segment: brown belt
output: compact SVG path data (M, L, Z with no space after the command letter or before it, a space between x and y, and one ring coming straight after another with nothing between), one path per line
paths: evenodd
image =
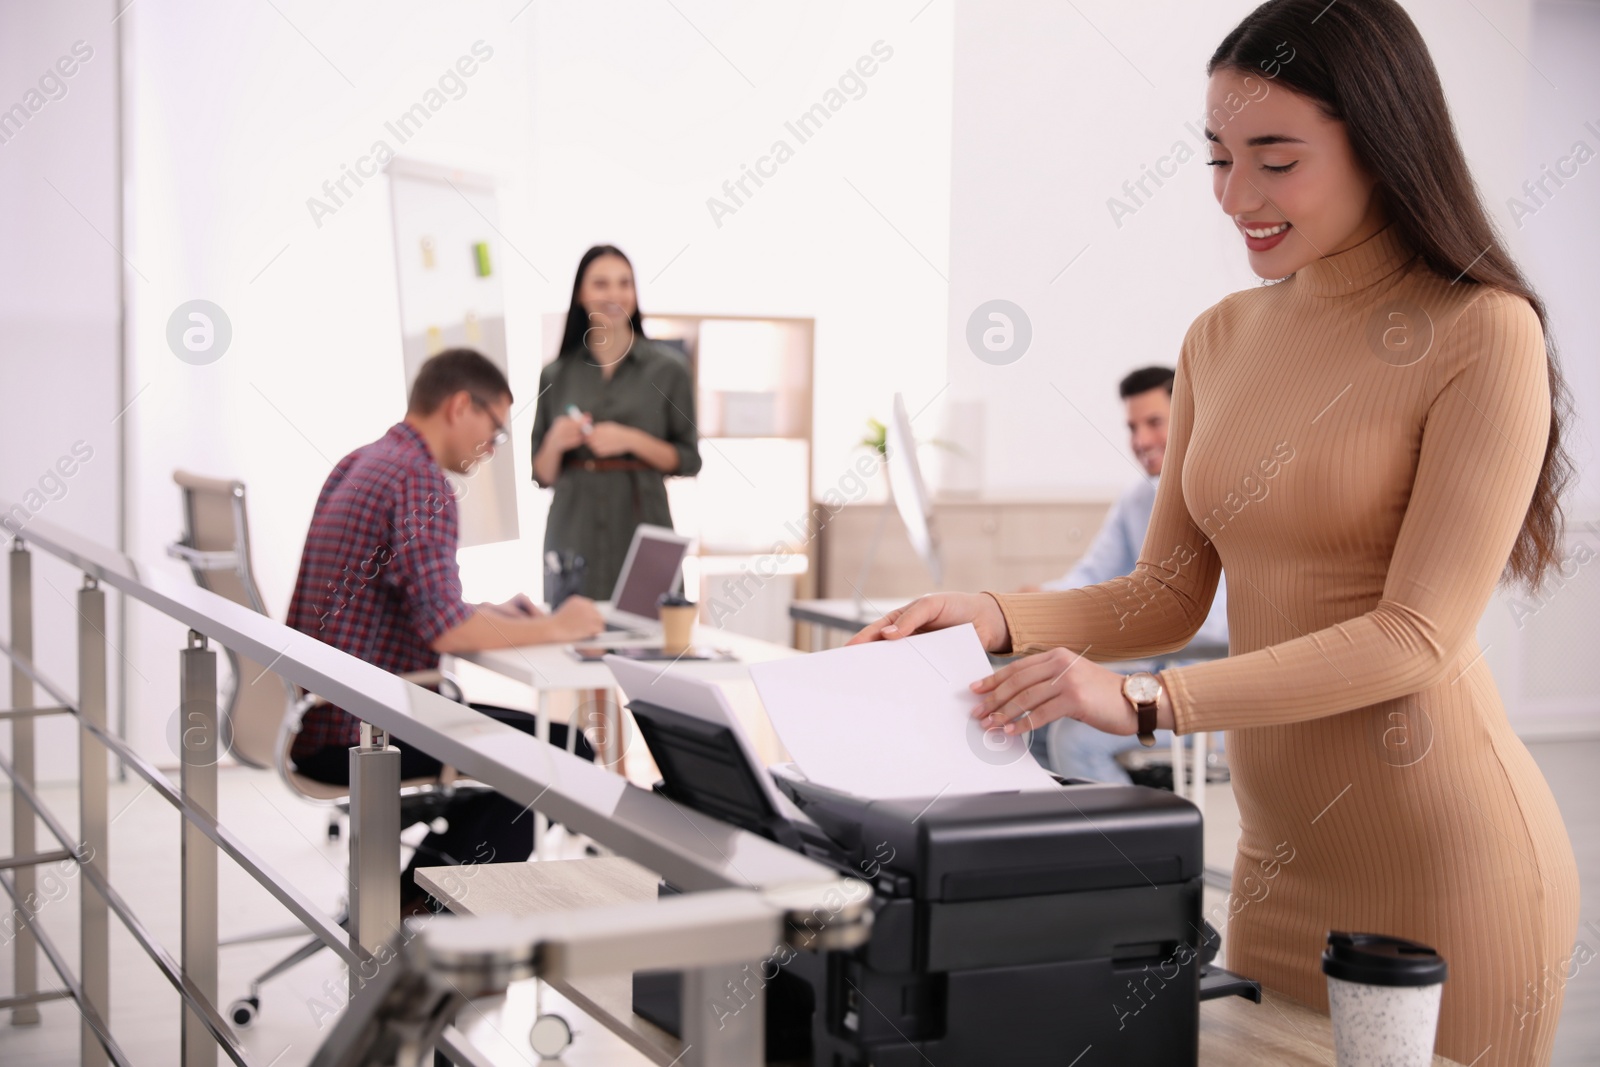
M586 471L650 471L656 469L643 461L632 458L593 458L583 459L573 456L563 457L562 469L580 469Z

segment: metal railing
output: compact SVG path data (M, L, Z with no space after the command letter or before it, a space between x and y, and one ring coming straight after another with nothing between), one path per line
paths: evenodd
M0 884L13 901L15 991L0 999L16 1026L39 1022L38 1002L71 997L81 1014L81 1063L92 1065L129 1063L108 1026L111 978L108 950L110 916L115 914L179 994L184 1005L180 1041L183 1067L214 1066L218 1048L241 1067L252 1062L218 1009L217 871L219 851L248 872L349 967L353 996L361 973L383 958L379 949L404 937L399 914L399 753L386 742L390 735L657 873L684 891L741 890L801 915L840 888L838 872L781 846L632 786L625 779L191 584L145 570L115 551L35 518L14 538L10 552L10 642L0 647L12 664L11 708L0 713L12 732L11 758L0 763L12 787L13 855L0 858ZM371 725L351 753L348 933L257 856L245 839L217 821L218 704L216 658L211 641L264 664L292 683L328 699ZM177 784L107 728L106 587L189 628L179 659L184 740ZM181 814L181 944L176 958L156 940L112 884L109 868L108 756L114 754ZM84 574L76 599L78 670L76 699L40 672L34 660L31 545L56 557ZM702 951L684 981L687 1065L759 1062L760 1004L740 1034L704 1026L689 998L717 989L747 961L718 963ZM74 716L79 728L79 832L75 837L43 803L35 788L33 723L47 714ZM71 860L82 875L80 956L76 973L29 912L39 864ZM655 930L660 942L641 937L634 953L660 967L662 946L674 944L673 909L648 909L634 932ZM486 1062L462 1035L451 1026L437 1035L437 1046L462 1064ZM60 978L60 990L39 990L37 958L41 953ZM39 851L35 838L35 815L60 847ZM40 690L51 702L34 703Z

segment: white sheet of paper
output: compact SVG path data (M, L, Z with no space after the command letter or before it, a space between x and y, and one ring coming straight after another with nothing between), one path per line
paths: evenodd
M729 727L761 782L763 790L778 812L792 821L812 822L777 787L760 758L743 724L717 683L670 671L666 663L640 662L616 655L608 655L603 659L630 701L642 700L719 725Z
M805 776L816 784L873 799L928 797L1057 788L1055 781L1028 752L1025 736L984 729L970 714L979 699L968 686L992 671L974 628L967 625L891 641L876 642L750 665L750 673L778 735Z

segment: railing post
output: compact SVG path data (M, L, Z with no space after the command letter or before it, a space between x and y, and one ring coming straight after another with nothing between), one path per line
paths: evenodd
M1175 733L1171 736L1171 747L1173 790L1177 797L1188 797L1188 791L1186 780L1186 751L1183 737Z
M536 704L535 735L542 746L548 744L550 735L550 698L548 689L541 687L536 692ZM533 818L532 825L533 838L531 855L534 861L543 860L543 850L549 831L548 819L537 809L531 812ZM569 732L575 727L580 716L580 709L574 709L569 718Z
M680 992L680 1014L685 1067L744 1067L765 1062L765 998L761 989L750 991L748 983L759 968L731 964L684 971ZM727 1007L730 1003L736 1007L731 1012Z
M78 596L78 703L82 721L105 729L107 722L107 652L105 595L94 578L86 575ZM86 730L79 729L79 813L81 862L92 866L108 880L108 755L105 747ZM103 1019L111 1019L109 1000L109 909L107 903L85 878L80 881L80 981L84 995ZM85 1067L105 1067L109 1059L90 1025L85 1020L80 1027L80 1063Z
M21 997L38 992L37 963L37 944L25 902L36 898L37 872L32 866L16 868L13 879L18 905L10 919L14 925L14 992ZM17 658L33 661L31 575L31 555L19 536L14 538L9 556L10 642ZM34 718L24 714L11 720L11 757L17 780L23 787L34 787ZM34 811L15 785L11 797L13 855L32 855L36 850ZM11 667L11 708L29 708L34 705L35 689L31 678L14 658ZM38 1025L41 1016L36 1004L24 1004L11 1010L11 1025Z
M374 952L399 930L400 872L400 751L387 745L386 733L363 722L361 744L349 750L350 807L349 828L349 907L351 932L367 951ZM364 979L353 969L350 975L350 993L353 998Z
M216 656L203 635L190 630L187 648L180 653L181 753L180 788L189 800L212 816L217 815L218 705ZM196 990L215 1006L217 1000L218 975L217 920L218 859L216 846L199 827L185 818L182 827L181 854L181 968ZM185 1005L182 1022L181 1059L182 1067L216 1067L219 1047L198 1014Z

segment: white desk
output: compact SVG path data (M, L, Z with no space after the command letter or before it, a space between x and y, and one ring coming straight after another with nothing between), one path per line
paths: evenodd
M743 721L763 759L772 764L789 758L767 720L748 674L749 664L804 654L795 649L697 623L692 641L697 646L728 650L735 660L661 660L658 665L689 676L718 682L728 693L730 704ZM567 645L546 644L460 654L456 657L531 687L536 692L536 733L541 741L549 742L549 694L559 691L612 691L616 682L604 662L578 660ZM602 762L620 772L623 753L620 738L621 708L609 694L597 712L603 738L599 748ZM658 645L661 639L610 637L579 643L614 647ZM542 814L535 818L535 856L539 856L546 823ZM569 723L567 748L574 749L577 731L587 724L576 721Z
M616 684L604 663L580 661L569 652L571 646L546 644L460 654L458 657L523 683L542 694L554 691L609 688ZM732 661L662 660L660 666L671 664L673 672L714 680L747 678L749 664L802 654L795 649L704 625L695 625L694 645L727 650L737 658ZM660 639L604 637L579 643L588 646L659 646Z
M852 634L891 611L909 604L915 598L901 597L871 597L859 604L852 598L796 600L790 604L789 615L794 621L807 624L809 628L808 650L814 652L831 646L835 638Z

